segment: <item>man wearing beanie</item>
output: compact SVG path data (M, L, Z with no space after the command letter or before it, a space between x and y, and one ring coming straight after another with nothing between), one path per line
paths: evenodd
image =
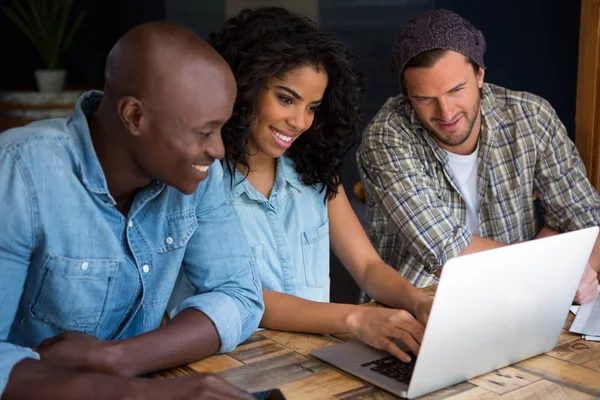
M419 288L436 282L446 261L453 257L592 226L600 225L600 198L588 180L581 158L556 113L547 101L530 93L518 92L484 82L484 64L485 40L481 32L465 19L448 10L435 10L419 15L405 26L396 40L390 66L401 87L401 94L387 101L366 129L357 157L362 180L367 192L367 210L371 239L385 261ZM579 304L592 300L597 294L597 273L600 269L600 241L597 241L575 298ZM538 226L533 199L534 194L540 200L545 224L542 228Z

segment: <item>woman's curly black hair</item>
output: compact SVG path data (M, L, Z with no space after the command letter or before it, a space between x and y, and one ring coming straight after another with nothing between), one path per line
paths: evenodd
M322 103L315 115L312 126L300 136L286 153L294 162L302 182L306 185L323 184L326 190L325 199L334 199L341 180L343 157L358 140L361 121L361 114L359 105L363 89L362 76L355 68L355 57L341 42L318 30L315 23L310 19L296 15L282 8L266 7L253 10L245 9L237 16L227 20L221 33L209 35L209 41L229 64L236 78L238 91L232 117L223 127L222 136L226 150L227 166L233 174L233 168L240 164L248 168L248 155L247 144L250 132L259 110L259 93L270 77L281 77L290 71L300 67L313 66L318 70L325 69L328 75L328 83Z

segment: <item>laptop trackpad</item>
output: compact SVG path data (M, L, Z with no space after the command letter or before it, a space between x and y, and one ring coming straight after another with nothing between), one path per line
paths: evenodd
M389 354L388 352L376 349L363 343L359 339L355 339L346 342L315 350L310 354L377 386L381 387L388 391L400 396L405 397L409 385L403 381L409 382L416 358L411 353L411 365L407 365ZM406 348L402 343L398 342L405 350Z

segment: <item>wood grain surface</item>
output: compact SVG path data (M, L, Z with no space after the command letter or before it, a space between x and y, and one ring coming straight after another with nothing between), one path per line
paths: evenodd
M183 367L154 374L152 378L169 378L203 372L214 372L236 385L251 392L279 387L288 400L330 399L349 400L379 400L396 399L397 397L342 371L311 357L309 353L313 350L334 344L352 337L348 335L317 335L264 330L259 330L233 352L223 355L216 355ZM449 399L455 400L478 399L551 399L595 399L600 396L600 342L584 341L581 336L567 332L574 317L569 313L556 347L544 354L486 374L421 397L428 400ZM422 290L431 295L435 294L435 286ZM378 306L372 303L367 306Z

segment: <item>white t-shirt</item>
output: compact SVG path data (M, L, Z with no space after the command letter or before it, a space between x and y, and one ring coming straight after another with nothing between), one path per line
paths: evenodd
M449 161L449 165L454 177L460 193L467 206L466 224L467 228L475 235L479 235L479 206L477 186L477 181L478 177L477 172L478 147L471 155L460 155L446 151Z

